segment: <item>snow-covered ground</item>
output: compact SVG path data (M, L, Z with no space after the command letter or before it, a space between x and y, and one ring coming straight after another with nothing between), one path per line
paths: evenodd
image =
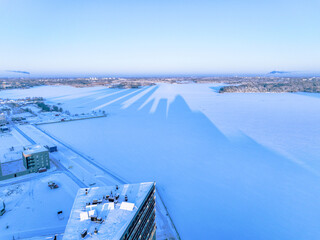
M74 113L89 112L93 110L104 110L109 114L107 118L47 125L40 126L41 128L94 159L107 168L131 182L157 181L157 187L183 239L320 239L319 221L320 217L320 164L318 160L320 156L320 94L283 93L279 94L242 94L238 93L222 94L217 93L218 86L213 84L163 84L157 86L127 90L99 88L41 87L23 90L0 91L0 98L45 97L52 103L62 103L62 108Z
M55 173L50 176L46 176L33 180L15 184L8 186L0 187L0 197L6 202L6 213L0 217L0 240L8 240L26 238L37 235L49 235L53 236L56 232L60 233L63 232L69 217L69 216L78 187L72 180L62 173ZM50 189L48 186L48 181L54 181L59 185L59 189ZM63 217L59 219L57 212L59 211L63 211Z

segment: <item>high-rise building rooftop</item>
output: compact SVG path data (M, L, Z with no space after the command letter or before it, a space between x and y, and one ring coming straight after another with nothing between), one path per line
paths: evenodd
M111 186L88 188L83 188L78 191L63 238L65 240L90 239L149 239L155 239L155 233L156 229L155 220L155 183L149 181L148 183L130 184Z

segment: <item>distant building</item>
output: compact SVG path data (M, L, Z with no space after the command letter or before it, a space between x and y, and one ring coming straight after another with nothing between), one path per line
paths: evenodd
M29 145L31 146L24 147L24 150L22 154L23 158L23 162L25 167L29 172L30 173L34 172L38 172L39 169L44 169L42 168L50 169L49 151L44 147L40 145Z
M20 151L15 151L13 147L6 151L0 150L0 180L3 180L20 176L30 173L28 172L23 163L22 156L22 152Z
M5 126L0 126L0 132L5 133L10 131L9 127Z
M11 119L11 120L16 122L20 122L24 120L26 120L26 118L24 117L17 116L13 116Z
M47 149L39 145L28 146L24 147L16 136L16 134L7 133L5 134L1 134L0 147L0 181L24 175L35 172L43 172L50 168L49 153ZM12 133L16 133L16 130L12 128Z
M7 122L6 117L4 113L0 113L0 126L2 126L6 125Z
M53 152L57 152L58 150L56 145L52 144L47 144L49 145L45 145L45 149L46 147L50 153Z
M87 237L94 240L102 239L125 240L129 239L136 240L152 240L156 238L155 207L155 183L149 182L150 183L128 184L116 186L112 186L89 188L84 188L79 190L76 197L63 238L65 240L80 240Z

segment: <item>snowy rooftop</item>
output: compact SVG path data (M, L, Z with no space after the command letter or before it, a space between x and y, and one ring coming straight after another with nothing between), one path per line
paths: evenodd
M65 232L63 240L82 239L81 234L86 228L89 236L85 238L94 239L119 239L123 234L151 189L154 183L152 181L147 183L133 184L119 185L117 191L116 186L112 186L89 188L87 195L85 187L79 190L75 200ZM91 217L101 219L102 223L101 224L91 220ZM93 233L96 227L98 231L98 234ZM110 197L111 201L107 200L106 196ZM127 201L125 201L125 197L127 194ZM111 202L113 198L115 202Z
M5 162L1 164L1 170L2 176L5 176L10 174L14 174L20 172L25 171L26 169L23 163L23 160L18 160L14 161L11 161Z
M8 152L3 155L4 159L0 162L4 163L2 162L7 162L16 161L22 159L22 152L20 151L12 151Z
M13 161L17 160L22 159L22 155L23 145L27 143L27 141L17 134L16 130L14 130L10 133L0 134L0 161L1 163Z
M24 149L25 149L23 153L26 155L37 153L49 151L43 146L39 145L28 145L30 146L25 146Z

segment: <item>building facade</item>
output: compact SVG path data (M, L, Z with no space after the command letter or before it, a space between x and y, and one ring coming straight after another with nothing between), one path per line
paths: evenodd
M50 169L49 150L44 147L40 145L33 145L25 147L24 146L24 150L22 154L23 156L23 162L25 167L29 173L36 172L38 172L40 168L41 169Z
M43 147L47 148L50 153L55 152L57 152L58 151L57 146L57 145L52 144L48 144Z
M147 240L156 239L156 235L155 234L156 230L155 217L155 184L154 184L147 195L134 217L120 239L123 240L136 240L140 239Z

